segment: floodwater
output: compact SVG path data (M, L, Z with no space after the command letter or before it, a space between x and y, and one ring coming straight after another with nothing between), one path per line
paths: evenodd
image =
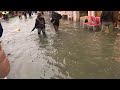
M2 39L1 37L2 43L2 45L5 51L8 56L10 62L11 68L10 72L8 76L8 79L120 79L120 38L118 35L117 37L115 33L108 33L92 32L81 29L78 22L74 22L65 20L61 20L60 29L60 31L57 35L55 32L52 25L49 20L49 17L45 17L46 21L46 32L47 36L46 38L41 35L41 37L40 38L37 34L37 30L31 32L35 22L36 15L32 15L34 16L30 19L25 20L23 17L20 21L18 17L12 18L11 18L9 22L2 22L3 27L4 29L4 33Z

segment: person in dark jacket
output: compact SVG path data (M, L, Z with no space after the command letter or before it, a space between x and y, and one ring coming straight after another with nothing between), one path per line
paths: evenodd
M3 28L0 22L0 39L2 36L3 32Z
M19 19L22 19L22 11L18 11L18 13Z
M29 17L33 16L32 15L32 11L28 11Z
M53 25L56 32L58 32L59 25L59 21L62 17L61 14L55 13L57 12L52 12L51 18L51 22Z
M110 33L111 32L113 31L114 23L115 19L113 11L102 11L100 18L101 18L101 22L102 28L101 32L105 31L106 27L108 27Z
M45 29L45 20L42 16L42 13L38 13L38 15L35 22L35 26L32 31L36 28L38 29L38 35L42 34L41 33L42 30L43 35L46 36Z
M27 19L27 11L23 11L23 16L24 14L25 19Z

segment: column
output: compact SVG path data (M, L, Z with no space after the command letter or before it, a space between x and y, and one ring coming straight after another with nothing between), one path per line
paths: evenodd
M73 11L73 20L75 21L79 21L80 15L79 16L79 11Z
M95 11L88 11L88 16L95 16Z
M91 16L91 11L88 11L88 16Z
M91 11L91 16L95 16L95 11Z
M72 11L68 11L68 19L71 17L69 17L71 13L71 12Z

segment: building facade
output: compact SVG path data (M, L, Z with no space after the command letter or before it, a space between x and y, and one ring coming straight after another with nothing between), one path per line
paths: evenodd
M56 11L62 15L66 15L68 19L71 18L75 21L79 21L80 19L80 17L87 16L95 16L99 17L100 16L102 11Z
M64 16L65 16L69 19L70 19L74 21L81 21L79 20L85 16L86 17L92 16L99 17L100 17L102 11L55 11L57 12ZM117 20L118 16L120 16L120 11L113 11L116 18Z

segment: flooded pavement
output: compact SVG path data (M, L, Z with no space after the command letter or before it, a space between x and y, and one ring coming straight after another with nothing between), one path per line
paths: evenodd
M49 21L49 17L46 17L46 28L47 38L42 37L44 36L38 37L37 32L37 30L31 32L35 22L36 15L34 15L33 18L25 20L24 18L20 21L18 17L12 18L10 19L9 23L3 22L2 23L4 29L4 33L2 39L1 37L2 43L2 45L9 59L11 67L11 70L8 76L9 79L99 79L120 79L120 37L116 36L114 33L112 34L107 33L91 32L84 30L80 28L79 23L77 23L70 21L65 20L61 20L60 28L60 32L57 34L55 34L53 27Z

